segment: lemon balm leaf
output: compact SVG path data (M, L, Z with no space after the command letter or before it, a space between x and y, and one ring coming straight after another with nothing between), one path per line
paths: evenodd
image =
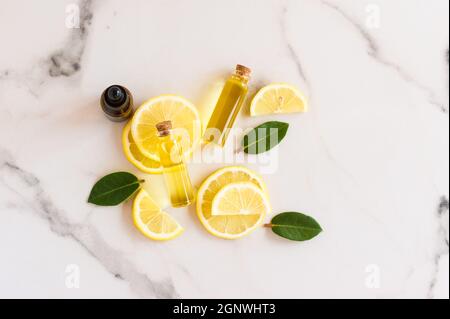
M88 198L88 202L100 206L115 206L123 202L132 196L140 187L144 180L138 180L138 178L132 174L127 172L117 172L105 176L98 181L93 187Z
M286 212L278 215L273 218L270 224L266 225L266 227L271 227L273 232L278 235L284 238L295 241L306 241L311 239L317 236L323 231L321 227L318 222L311 217L301 213L293 212Z

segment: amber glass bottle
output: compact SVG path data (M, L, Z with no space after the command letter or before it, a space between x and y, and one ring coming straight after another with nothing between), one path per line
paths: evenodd
M131 94L129 90L122 86L118 85L112 85L105 90L102 94L100 101L101 106L106 116L111 120L117 122L125 121L132 115L133 111L133 99Z

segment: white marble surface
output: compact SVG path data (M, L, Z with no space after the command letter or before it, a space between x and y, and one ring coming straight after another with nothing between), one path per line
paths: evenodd
M441 298L449 296L449 193L448 30L448 0L226 0L80 1L81 29L65 27L67 1L0 0L0 131L0 297L204 298ZM278 149L278 167L275 173L263 175L270 191L274 213L290 210L306 212L321 222L325 232L311 242L297 244L277 238L266 229L260 229L247 238L233 242L216 239L205 232L191 209L169 210L187 229L181 238L167 243L150 242L135 230L130 217L130 207L96 208L85 203L91 186L102 175L117 170L137 171L122 156L119 139L122 125L107 121L98 106L99 93L108 85L121 82L133 92L137 103L161 93L177 93L194 101L207 118L201 102L210 89L236 63L249 64L254 70L252 88L276 81L292 82L310 97L311 110L308 114L276 117L292 124L288 136ZM196 186L219 165L194 164L189 165ZM244 129L268 119L249 118L244 111L237 124ZM77 268L81 277L78 288L65 284ZM159 177L149 177L154 188L158 188Z

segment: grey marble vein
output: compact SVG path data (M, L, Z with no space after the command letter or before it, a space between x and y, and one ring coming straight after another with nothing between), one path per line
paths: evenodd
M92 226L88 224L81 224L71 223L65 216L64 212L53 203L50 197L46 192L37 176L23 169L16 165L10 153L0 150L0 182L4 188L10 191L19 198L21 204L25 204L31 209L41 218L47 222L51 231L58 236L72 239L81 246L107 270L111 275L120 280L123 280L129 283L131 289L140 296L151 298L177 298L178 296L173 281L169 278L160 281L149 278L145 273L140 272L132 262L125 257L123 253L113 248L103 239L98 231ZM10 201L7 205L11 205Z
M300 58L297 54L292 44L289 39L287 32L286 20L287 18L288 8L285 4L282 8L280 16L279 23L281 30L284 42L290 57L294 63L297 71L299 75L308 87L310 92L310 84L303 65Z
M428 290L427 298L434 298L434 291L436 286L438 282L438 277L440 270L440 264L443 257L444 256L449 254L449 201L446 196L442 196L440 199L437 210L437 216L439 225L438 228L438 247L435 254L434 258L433 271Z
M3 70L1 71L0 72L0 80L2 80L8 78L10 74L9 70Z
M429 103L445 114L449 113L448 106L438 100L435 93L432 88L430 88L418 81L399 65L386 59L382 54L376 41L364 27L347 13L338 6L325 0L321 0L322 4L338 13L343 18L354 28L367 43L368 47L367 53L376 62L392 70L404 81L412 85L425 94Z
M52 53L44 62L44 67L48 69L48 74L52 77L58 77L60 76L69 77L81 70L81 61L84 53L89 32L89 28L92 22L93 17L92 6L93 0L81 0L79 4L80 12L80 27L72 29L71 32L70 37L64 46L60 49Z
M79 4L80 20L80 27L71 29L65 43L62 47L52 51L47 57L40 58L38 63L31 66L24 70L5 69L0 71L0 80L7 80L17 82L20 87L25 87L30 94L35 97L39 97L38 93L42 85L52 78L64 77L69 78L81 71L82 67L82 60L85 50L92 21L94 16L93 11L93 6L94 0L80 0Z

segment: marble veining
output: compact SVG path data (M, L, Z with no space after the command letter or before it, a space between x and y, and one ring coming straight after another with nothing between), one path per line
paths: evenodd
M300 58L297 54L292 44L289 40L287 33L286 26L286 22L288 10L288 6L284 5L282 8L280 18L280 26L284 41L285 41L288 52L291 58L295 65L299 75L304 82L310 94L312 93L311 91L310 84Z
M438 275L441 268L441 262L443 257L449 255L449 200L444 196L442 196L439 202L436 216L438 220L439 225L437 233L438 241L437 249L434 258L434 266L435 268L429 285L428 298L434 298L434 290L438 280Z
M2 80L8 77L9 75L9 70L4 70L0 72L0 80Z
M21 66L9 57L30 49L19 41L4 48L0 61L0 143L0 249L5 259L0 264L0 297L73 297L212 298L389 298L393 297L448 298L449 233L448 158L448 100L441 96L443 80L448 82L449 42L436 34L448 20L448 1L440 0L428 8L435 19L427 22L435 31L428 39L419 30L420 24L404 21L417 36L417 47L426 39L430 49L416 56L417 66L404 63L397 58L411 53L401 45L394 46L390 32L375 33L365 26L359 0L283 1L274 0L184 1L113 1L79 0L80 29L66 29L64 6L52 11L52 4L42 4L40 14L61 22L62 31L51 45L35 44L42 51L30 52ZM111 81L128 85L138 101L168 90L187 96L205 85L196 79L241 61L255 65L254 87L272 78L300 85L310 99L311 112L300 116L275 118L290 122L289 137L280 147L278 174L264 176L269 188L274 211L307 210L319 220L326 230L318 240L298 245L285 242L262 230L239 242L224 242L207 234L195 218L193 209L173 213L187 229L181 239L158 245L141 236L134 228L127 212L120 207L103 211L84 202L86 192L99 175L118 169L136 172L126 161L118 148L121 126L107 122L96 105L99 94ZM341 56L327 55L328 62L315 52L330 49L327 43L319 44L320 38L339 23L335 36L356 55L346 60ZM81 266L82 278L92 278L76 291L66 287L62 273L67 262ZM22 10L19 1L3 6L0 15L0 34L33 28L24 20L21 26L5 24L1 14L16 14ZM380 7L403 22L405 12L388 1L379 0ZM212 170L193 164L192 175L197 185ZM421 0L412 0L407 3L410 11L422 17ZM241 124L249 127L264 120L241 116ZM371 286L369 277L379 275L379 285ZM436 57L431 52L439 52L439 67L429 62ZM116 37L127 37L126 41L109 46ZM316 37L304 37L306 24ZM414 101L405 87L416 94L420 101ZM44 27L51 34L55 24L50 23ZM391 94L379 99L373 92ZM22 233L20 226L24 221L28 232ZM49 261L34 262L46 255ZM29 242L38 244L28 251ZM397 25L384 26L396 31ZM423 74L420 65L428 65ZM54 239L59 245L49 247Z
M69 77L77 73L81 67L81 60L86 47L86 43L89 33L89 29L92 22L93 16L92 8L93 0L82 0L79 4L80 15L79 20L80 25L71 32L70 37L64 47L51 54L49 58L45 62L46 68L48 68L48 74L52 77L57 77L61 76L65 77Z
M442 196L439 203L438 212L438 216L440 220L440 232L447 247L448 249L449 243L449 232L448 221L444 220L449 218L449 201L447 197L446 196Z
M75 28L69 29L67 38L63 47L52 51L48 57L39 57L38 62L29 66L24 70L19 71L12 69L0 70L0 80L7 80L12 81L22 86L26 87L27 91L34 97L38 99L40 88L51 78L63 77L68 78L78 73L81 69L83 55L85 51L87 41L89 34L89 29L92 23L93 17L93 4L94 0L81 0L78 4L79 12L79 28Z
M75 224L70 222L66 217L65 212L54 205L50 197L43 188L39 179L31 173L19 167L14 163L10 154L4 150L0 152L0 181L4 187L15 194L20 202L25 203L37 214L47 222L52 232L62 237L70 238L76 242L85 249L94 258L104 266L106 270L118 280L123 280L129 283L132 290L136 292L136 295L142 297L165 298L174 298L178 297L174 284L169 278L161 281L151 279L145 274L137 270L133 263L126 259L122 252L116 250L109 246L94 227L90 226L87 222L82 224ZM8 175L8 180L2 177Z
M435 92L430 88L421 83L409 74L407 70L403 69L400 65L388 60L381 51L377 42L366 29L366 28L337 5L329 2L325 0L321 0L321 3L335 11L349 23L350 23L366 42L368 47L367 51L368 55L374 59L378 63L392 70L402 79L424 93L427 97L428 102L445 114L449 113L448 106L444 102L438 101Z

